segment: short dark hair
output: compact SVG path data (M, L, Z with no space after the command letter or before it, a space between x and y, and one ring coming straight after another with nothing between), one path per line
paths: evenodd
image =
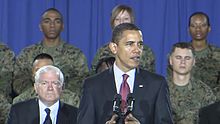
M50 8L46 9L41 15L41 19L45 13L50 11L54 11L58 13L61 17L61 21L63 22L63 16L59 10L55 8Z
M178 42L174 44L173 45L171 49L170 55L174 52L176 48L187 49L191 50L194 56L194 49L191 44L192 43L186 42Z
M116 18L120 12L124 12L127 11L131 19L131 23L135 24L134 23L135 19L134 13L132 8L126 5L118 5L114 7L111 13L111 17L110 22L112 29L114 28L114 22Z
M203 12L194 12L194 14L193 12L189 18L189 22L188 26L190 26L191 20L192 17L196 15L202 15L206 18L208 26L210 26L209 16L205 13Z
M100 59L96 67L96 68L95 72L98 73L100 68L104 62L108 67L108 68L112 67L113 63L114 65L115 57L105 57L101 59Z
M40 53L42 54L38 54L33 60L32 65L36 60L43 59L49 59L53 62L54 62L53 57L50 55L46 53Z
M135 25L131 23L123 23L121 24L120 24L113 29L112 38L111 42L113 42L117 44L122 37L123 32L128 30L132 30L139 31L141 30Z

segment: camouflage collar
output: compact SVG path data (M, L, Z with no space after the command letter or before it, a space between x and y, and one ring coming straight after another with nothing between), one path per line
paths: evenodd
M43 47L49 49L47 48L52 49L63 49L64 43L66 43L62 40L61 40L59 45L54 47L47 47L42 40L40 43L40 45Z

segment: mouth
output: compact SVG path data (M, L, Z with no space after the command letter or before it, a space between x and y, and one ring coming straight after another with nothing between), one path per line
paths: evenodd
M49 30L49 33L56 33L56 31L54 30Z
M180 66L180 69L185 69L187 67L183 66Z
M140 60L140 56L134 56L136 57L132 57L130 58L136 62L139 62Z
M200 33L196 33L196 37L201 37L203 35Z

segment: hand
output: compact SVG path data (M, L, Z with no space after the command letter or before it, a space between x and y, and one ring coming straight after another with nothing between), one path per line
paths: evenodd
M125 124L140 124L140 122L130 113L126 116L125 120Z
M118 116L117 114L113 114L110 120L105 123L106 124L116 124L116 120Z

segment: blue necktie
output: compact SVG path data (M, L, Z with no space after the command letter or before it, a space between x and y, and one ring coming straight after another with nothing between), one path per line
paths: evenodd
M48 108L46 108L45 111L47 114L47 115L44 122L42 123L45 124L52 124L52 121L50 117L50 109Z

